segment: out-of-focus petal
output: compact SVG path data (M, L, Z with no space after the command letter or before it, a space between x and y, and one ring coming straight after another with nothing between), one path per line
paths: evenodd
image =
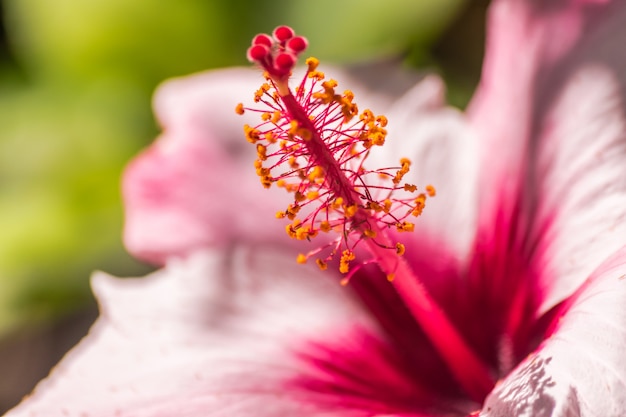
M226 244L236 238L254 238L263 235L264 227L273 226L271 218L282 204L273 200L269 193L264 194L253 167L254 151L246 146L242 128L244 122L252 123L252 115L237 116L234 110L237 103L249 98L263 81L258 71L239 69L216 71L170 81L158 90L155 99L155 113L165 130L160 138L129 165L124 176L123 186L126 220L124 235L125 244L133 254L143 259L162 264L167 257L186 254L198 248L212 245L218 242ZM268 222L258 222L260 215L268 218Z
M439 77L432 75L425 78L393 105L389 111L388 139L377 161L383 167L392 162L397 164L400 158L407 157L412 161L411 170L405 177L406 182L417 185L419 192L424 192L425 185L434 185L437 195L428 199L422 215L415 220L416 228L414 235L416 240L434 248L441 248L461 262L466 261L476 232L477 188L478 163L475 136L464 115L460 111L445 105L445 86ZM407 241L412 236L404 236Z
M542 295L542 304L538 306L538 313L545 312L571 294L606 256L626 243L626 185L624 163L626 156L626 63L622 42L626 35L626 3L617 1L561 0L542 2L515 0L499 0L494 3L490 12L487 55L480 87L470 107L470 116L482 139L481 214L480 222L483 240L496 239L487 232L499 217L499 226L508 228L508 245L520 247L538 278L537 289Z
M532 354L499 384L486 400L481 417L535 417L542 416L565 417L622 417L626 408L626 363L624 356L626 345L626 247L602 265L575 295L565 314L561 319L555 332Z
M99 272L93 278L93 287L100 301L101 315L86 338L54 369L50 377L39 384L32 395L6 417L119 416L147 417L166 416L266 416L311 415L325 404L337 404L339 400L318 404L311 399L316 393L298 392L290 381L303 378L312 363L302 359L308 345L316 340L331 340L346 351L365 351L359 339L352 339L354 328L364 329L371 337L377 332L348 295L347 291L328 276L321 275L314 269L294 265L292 257L280 252L239 247L231 251L197 253L182 261L170 261L165 269L145 278L117 280ZM346 410L333 414L330 405L323 415L355 415ZM367 365L360 364L360 370L367 372Z

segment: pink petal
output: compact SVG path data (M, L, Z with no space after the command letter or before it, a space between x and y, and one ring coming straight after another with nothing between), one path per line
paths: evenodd
M562 416L575 417L599 416L606 417L622 417L626 408L626 362L623 355L626 349L626 252L624 248L597 269L577 294L568 310L558 323L558 328L536 352L532 354L501 382L486 400L481 416L488 417Z
M538 308L539 313L546 311L571 294L606 256L626 243L626 167L626 129L625 114L626 60L623 53L623 41L626 37L626 3L615 1L562 0L549 2L499 0L494 3L490 12L487 53L481 85L470 108L470 116L482 139L482 160L484 169L481 179L481 231L483 240L496 239L488 232L494 229L494 219L501 218L500 225L509 228L510 242L522 248L534 270L538 272L539 290L543 295L543 302Z
M235 239L262 240L270 227L276 225L272 218L282 205L281 195L273 195L262 188L252 166L255 155L254 150L246 146L242 127L245 122L251 123L252 115L242 117L236 115L234 109L237 103L251 96L263 80L257 71L239 69L211 72L171 81L162 86L156 94L155 103L156 115L165 128L160 138L130 164L124 176L123 189L126 213L124 240L129 250L138 257L157 263L163 263L166 257L190 253L194 249L220 243L225 244ZM269 220L259 222L260 215Z
M149 417L164 416L267 416L310 415L321 408L325 415L363 415L328 405L340 402L314 402L315 393L298 392L291 381L304 376L313 365L302 360L302 347L317 339L331 340L346 349L358 352L364 350L350 329L359 328L374 336L377 332L348 295L347 291L328 276L322 276L315 269L294 265L291 257L277 251L239 247L231 250L197 253L182 261L171 261L165 269L144 278L116 279L101 273L94 275L92 283L101 305L101 315L86 338L54 369L50 377L39 384L32 395L6 417L117 416ZM361 371L368 372L362 364Z

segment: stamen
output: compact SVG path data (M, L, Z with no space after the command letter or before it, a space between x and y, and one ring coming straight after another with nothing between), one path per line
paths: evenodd
M307 70L292 94L288 82L299 56L306 49L307 41L287 26L275 28L272 36L262 34L255 37L247 53L249 60L263 68L267 80L253 96L260 108L237 106L236 113L253 112L259 114L261 121L257 126L244 126L245 138L256 145L257 153L255 168L263 186L267 188L274 184L294 195L294 202L275 215L279 219L288 218L291 222L285 228L287 235L296 240L313 240L321 233L338 232L335 239L308 253L298 255L297 263L305 263L312 256L320 269L325 270L332 259L339 253L339 270L344 275L341 284L345 286L363 264L376 262L397 291L447 363L462 387L477 401L482 401L495 384L486 366L467 345L404 260L405 247L401 242L394 243L389 234L391 227L400 232L415 232L415 224L406 219L421 215L429 198L435 196L435 188L429 185L417 196L418 186L403 182L410 169L411 161L403 157L396 167L368 169L365 163L371 151L385 143L388 119L367 109L360 112L350 89L338 94L338 83L317 70L320 61L312 57L306 60ZM356 247L363 243L373 258L356 264Z

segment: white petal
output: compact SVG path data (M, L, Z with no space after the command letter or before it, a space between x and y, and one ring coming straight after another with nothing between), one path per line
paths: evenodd
M542 300L538 314L548 310L574 292L604 258L626 243L626 83L626 55L622 52L626 35L626 3L620 1L560 0L545 2L498 0L490 7L487 52L481 84L469 110L472 122L480 133L482 157L480 223L484 241L489 241L495 220L499 216L504 227L510 227L510 244L522 248L529 264L539 280L538 285Z
M444 247L447 252L460 260L464 260L468 255L475 235L477 206L477 181L478 163L475 136L464 115L459 111L446 105L444 98L445 87L439 77L432 75L425 78L393 105L388 114L389 121L387 142L383 148L383 156L378 158L376 162L397 165L400 158L407 157L412 161L411 169L405 178L406 182L415 184L422 193L426 185L433 185L437 193L436 197L428 199L423 214L415 220L416 226L415 239L422 241L436 242Z
M621 70L593 59L583 62L561 76L563 80L563 88L551 98L542 126L542 134L538 143L536 173L537 185L534 191L537 195L534 231L541 255L537 266L544 274L543 290L546 295L542 309L547 310L572 292L608 254L614 252L626 242L626 115L624 90L626 86L626 59ZM626 7L618 24L626 23Z
M499 384L486 400L481 417L622 417L626 408L626 361L623 356L626 349L626 254L626 247L602 265L576 295L572 305L559 322L557 330L547 339L539 349L523 362L503 381Z
M198 253L185 261L171 261L165 269L144 278L132 279L115 279L98 272L93 278L93 286L101 304L101 315L86 338L55 368L50 377L39 384L34 393L6 417L105 416L242 416L257 415L270 416L301 415L312 408L301 403L286 387L286 381L304 372L305 366L294 353L307 338L322 337L349 346L357 342L346 340L344 331L354 325L369 326L346 290L313 269L295 265L291 257L281 253L238 248L232 253Z

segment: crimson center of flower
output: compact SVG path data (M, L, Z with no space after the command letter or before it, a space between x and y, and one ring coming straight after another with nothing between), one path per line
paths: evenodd
M299 55L305 51L308 43L304 37L296 36L291 28L282 26L275 29L272 35L260 34L254 38L248 52L248 59L265 70L266 81L254 95L254 101L260 108L237 106L238 115L250 111L260 114L261 123L255 126L244 125L245 139L256 145L257 157L255 168L263 186L268 188L273 184L294 194L294 202L275 216L292 221L286 227L287 234L294 239L312 240L322 233L339 233L337 238L306 254L300 254L296 260L302 264L314 256L320 269L326 269L330 261L340 252L339 269L344 274L343 285L365 263L376 263L385 274L442 357L461 386L475 400L482 401L495 384L488 368L471 349L427 291L403 258L405 248L402 243L393 241L389 232L392 228L400 232L413 232L414 224L407 219L421 215L427 199L436 195L432 185L418 193L415 185L403 182L411 163L403 157L398 166L372 170L365 167L365 162L373 148L385 144L387 120L386 116L376 116L369 108L360 113L351 90L337 93L338 83L318 71L319 60L309 57L305 74L293 93L288 84ZM369 261L352 266L357 245L364 245L372 257Z

